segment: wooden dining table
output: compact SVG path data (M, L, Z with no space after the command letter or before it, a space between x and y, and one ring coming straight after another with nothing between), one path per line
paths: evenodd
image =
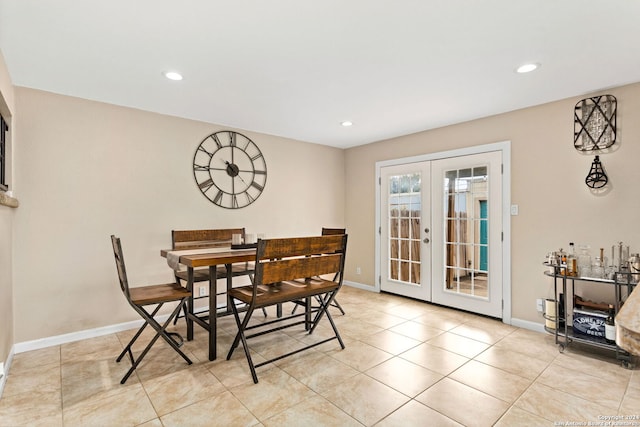
M161 256L167 258L169 254L178 255L178 262L187 267L188 277L187 288L192 294L187 301L187 313L186 317L187 329L187 340L193 340L193 326L195 322L208 331L209 360L215 360L217 356L216 336L217 310L216 270L218 265L225 265L227 273L226 280L227 290L231 289L233 276L231 266L235 263L242 263L256 260L256 248L222 250L218 248L212 248L212 252L201 253L204 249L196 252L188 250L175 250L167 249L161 250ZM207 317L197 315L194 310L194 300L193 296L194 282L194 268L209 267L209 313ZM227 310L230 310L229 296L227 298Z

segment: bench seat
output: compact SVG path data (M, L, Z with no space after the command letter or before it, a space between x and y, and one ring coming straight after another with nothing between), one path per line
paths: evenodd
M336 326L328 309L342 285L346 250L347 234L297 238L259 240L256 253L254 282L250 285L233 288L228 291L230 298L235 301L231 305L238 329L236 336L227 356L227 361L231 358L235 349L242 343L254 383L258 383L256 368L335 339L339 342L341 349L345 348ZM250 349L247 343L248 339L295 326L303 325L308 334L312 334L323 317L327 319L334 333L331 337L310 344L257 364L253 363ZM272 320L249 325L254 310L290 302L305 307L304 313L290 315ZM242 319L238 306L247 307ZM312 298L319 303L314 306L310 305ZM250 334L246 333L253 330L258 330ZM333 277L330 280L323 277Z

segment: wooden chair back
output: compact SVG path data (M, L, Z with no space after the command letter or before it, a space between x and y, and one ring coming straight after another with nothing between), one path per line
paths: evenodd
M321 235L325 236L326 235L341 235L346 234L346 228L333 228L323 227L321 233ZM344 314L344 311L340 305L337 301L334 301L334 305ZM337 276L332 279L335 281Z
M255 285L268 284L334 273L339 273L334 281L342 282L342 275L344 268L344 259L347 237L346 235L333 235L329 236L322 236L295 238L269 239L259 241L256 256L256 266Z
M326 235L339 235L346 234L346 229L344 228L330 228L324 227L323 226L321 235L325 236Z
M116 265L121 289L127 300L131 303L129 288L126 271L121 244L120 238L116 237L115 235L111 235L112 246L113 248L115 260Z
M232 228L228 229L182 230L172 230L172 249L195 249L222 246L230 246L232 241L232 235L237 234L241 234L244 239L245 232L245 228Z

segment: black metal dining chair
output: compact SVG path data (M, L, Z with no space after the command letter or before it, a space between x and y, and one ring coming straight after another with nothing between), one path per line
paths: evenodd
M126 346L115 361L120 362L127 353L132 365L120 382L124 384L146 355L157 340L161 337L191 366L192 362L180 349L184 340L179 334L165 331L167 327L179 312L184 302L192 293L175 283L141 286L143 287L129 287L120 239L112 234L111 238L118 275L121 290L130 306L144 319L144 323ZM133 356L132 347L149 324L156 332L154 336L137 358ZM176 306L162 325L154 318L164 304L170 302L177 302ZM148 311L147 306L156 306L152 311Z

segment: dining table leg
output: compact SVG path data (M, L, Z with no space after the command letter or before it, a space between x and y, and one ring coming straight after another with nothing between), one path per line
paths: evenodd
M187 332L187 340L189 341L193 340L193 321L192 317L194 313L194 299L193 297L194 271L193 267L188 267L187 270L188 277L187 278L187 290L191 293L187 300L187 312L186 316Z
M216 359L217 355L216 334L217 336L217 285L216 272L217 266L213 265L209 267L209 360L212 361Z
M225 310L225 314L232 314L231 308L231 304L233 304L233 301L230 295L230 291L233 286L233 277L232 264L225 264L226 272L226 294L227 304Z

